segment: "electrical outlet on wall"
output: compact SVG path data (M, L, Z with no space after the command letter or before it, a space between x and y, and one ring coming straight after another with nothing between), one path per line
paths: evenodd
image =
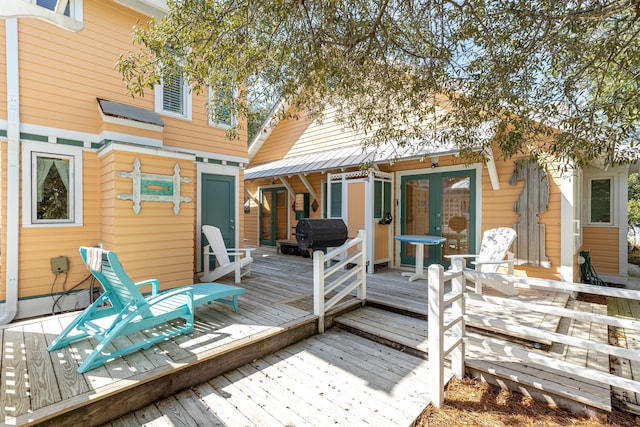
M68 258L65 256L58 256L60 257L51 258L50 260L52 273L57 274L65 272L69 271L68 270Z

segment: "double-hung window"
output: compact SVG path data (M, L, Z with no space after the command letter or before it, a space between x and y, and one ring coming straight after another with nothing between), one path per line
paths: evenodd
M600 177L589 179L589 194L588 221L590 225L614 225L613 214L613 208L614 204L613 195L613 177Z
M77 147L63 146L52 144L29 142L23 142L23 179L23 226L50 225L82 225L82 149Z
M237 118L233 113L229 105L231 103L226 98L227 93L231 93L232 97L236 97L238 93L222 88L214 89L209 87L209 125L224 129L228 129L237 125Z
M189 87L181 75L174 75L163 79L162 84L155 86L155 111L158 113L175 117L191 120L192 114L191 104L192 100L191 92Z

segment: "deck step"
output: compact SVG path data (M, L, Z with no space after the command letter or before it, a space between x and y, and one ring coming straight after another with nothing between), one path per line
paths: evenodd
M611 411L611 402L609 389L607 385L579 380L561 372L488 353L487 350L468 344L466 351L466 369L468 373L485 381L529 395L537 399L542 399L577 412L586 413L595 410ZM415 355L428 358L427 329L427 321L379 308L365 307L345 314L335 319L336 325L351 332ZM469 331L469 335L481 336ZM509 345L518 345L509 340Z

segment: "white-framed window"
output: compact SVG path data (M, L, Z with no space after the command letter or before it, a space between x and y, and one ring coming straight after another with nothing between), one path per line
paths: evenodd
M66 16L76 20L82 22L83 18L83 5L82 0L68 0L64 8L64 12L61 13ZM32 3L52 11L56 11L56 6L59 0L31 0L31 4Z
M609 226L614 225L613 207L614 205L614 181L613 177L594 177L589 179L588 184L588 223L591 225L598 225Z
M192 96L190 88L182 76L178 75L163 79L162 84L155 86L155 111L160 114L191 120L192 116Z
M22 142L22 166L23 199L22 207L23 217L22 226L82 225L82 148L62 145L34 142Z
M225 88L216 89L209 87L209 108L208 106L209 113L209 125L212 126L224 129L228 129L237 125L237 118L228 107L223 104L223 100L225 96ZM235 91L232 96L238 96Z

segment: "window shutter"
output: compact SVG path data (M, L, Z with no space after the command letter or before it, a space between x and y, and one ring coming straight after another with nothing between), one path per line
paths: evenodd
M173 76L163 81L163 110L173 112L179 114L184 114L184 107L183 103L184 97L183 95L184 89L183 81L181 76Z

